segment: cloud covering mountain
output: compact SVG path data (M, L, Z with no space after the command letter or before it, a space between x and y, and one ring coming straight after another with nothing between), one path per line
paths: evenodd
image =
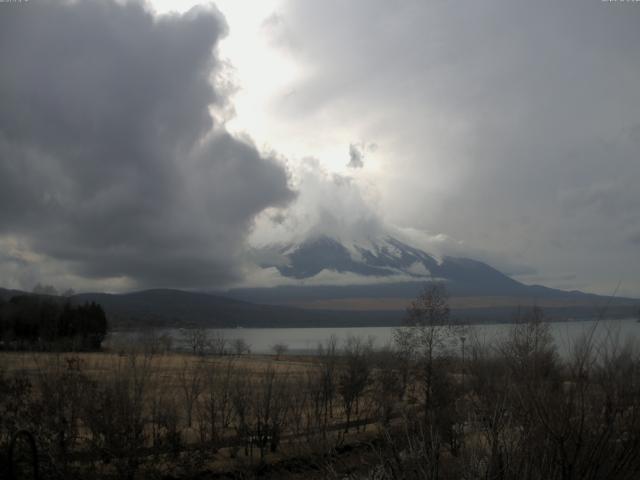
M55 283L118 289L140 286L210 287L238 279L244 242L254 216L268 206L283 205L293 197L283 165L274 159L261 155L249 140L233 137L214 118L210 109L225 107L227 93L214 82L222 68L215 49L228 28L216 8L196 8L183 15L154 16L140 3L109 0L90 0L79 2L44 1L2 6L0 21L0 245L0 274L5 285L26 287L42 279Z
M491 0L480 2L390 2L382 0L326 1L284 0L268 25L271 42L298 65L301 73L282 88L293 95L282 95L269 112L275 124L291 138L306 138L315 143L343 141L344 149L355 137L375 141L380 149L366 161L369 178L379 186L379 208L388 222L404 227L446 234L492 254L535 267L536 272L521 278L570 288L577 287L610 294L620 280L626 293L640 295L638 237L640 230L640 164L637 159L640 146L640 98L636 81L640 74L640 8L632 2Z

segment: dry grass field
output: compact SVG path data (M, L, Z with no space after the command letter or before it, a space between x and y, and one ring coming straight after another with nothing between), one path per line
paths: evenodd
M535 317L515 327L503 342L492 346L468 340L466 360L439 354L433 347L446 339L440 326L399 331L394 349L376 350L363 339L351 338L339 349L328 343L314 356L266 355L195 355L127 350L97 353L0 352L0 475L8 472L7 464L29 471L29 444L17 442L17 457L11 460L7 452L18 431L29 432L37 446L41 478L157 479L243 478L304 479L413 479L452 480L457 478L511 480L525 471L531 480L584 478L634 480L640 477L640 351L634 343L619 343L610 338L597 345L590 337L574 344L570 359L559 358L546 324Z
M323 310L354 311L403 311L413 299L402 297L375 298L363 297L351 297L347 298L315 300L298 300L286 302L286 305L301 308ZM531 297L523 296L456 296L449 299L451 309L466 309L509 308L516 309L531 303ZM597 304L590 297L580 298L568 296L554 298L542 298L536 299L536 304L542 308L563 308L580 307L594 309ZM626 299L612 299L612 305L620 305L633 306L636 302Z
M279 359L272 355L253 355L203 356L175 353L148 356L149 367L154 375L158 375L165 379L170 384L175 382L179 371L187 364L193 365L200 364L205 367L218 368L231 362L235 367L253 375L258 375L268 370L273 369L293 375L301 375L318 365L314 356L296 356L286 355ZM144 358L144 354L136 353L123 354L112 352L82 352L74 353L24 352L0 352L0 367L8 374L19 372L29 375L36 375L44 370L55 368L79 368L90 377L102 375L106 372L117 370L133 356L137 358Z
M323 385L323 363L321 358L309 356L242 355L204 356L173 353L153 354L130 351L126 353L103 352L86 353L0 352L0 373L4 379L18 379L29 384L28 390L11 392L18 403L30 404L47 417L38 416L30 407L14 411L18 423L34 431L39 444L43 443L52 463L64 463L63 472L92 472L107 477L134 474L146 476L172 473L185 478L199 470L223 472L254 469L258 465L289 469L289 463L301 457L307 465L315 451L365 440L371 436L372 426L363 425L363 418L372 414L372 401L364 402L357 413L350 413L350 422L359 426L345 431L345 413L336 390L337 359L332 357L331 385ZM62 452L57 450L55 429L62 429L67 444ZM318 471L322 465L312 465L311 471L304 468L306 478L324 478ZM64 427L58 424L55 417L65 417ZM2 385L11 390L11 381ZM112 457L105 464L104 455ZM130 458L135 451L135 462Z

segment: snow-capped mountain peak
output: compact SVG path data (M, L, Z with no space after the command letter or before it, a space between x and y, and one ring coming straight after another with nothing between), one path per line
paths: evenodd
M438 258L431 254L405 243L390 235L373 238L369 237L357 240L344 240L324 234L308 238L301 242L269 247L272 254L263 256L269 261L260 262L263 268L275 268L281 276L289 280L311 280L329 272L351 275L358 278L360 282L370 278L372 282L386 278L390 281L422 281L437 280L448 282L452 285L485 285L489 290L498 289L502 290L522 286L519 283L484 263L466 258L448 257Z

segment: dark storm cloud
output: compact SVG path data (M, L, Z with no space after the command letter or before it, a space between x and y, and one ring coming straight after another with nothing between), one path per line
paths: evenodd
M135 286L205 287L224 284L238 276L238 256L255 215L267 207L286 203L292 196L284 168L273 159L261 157L254 146L231 136L210 116L209 105L223 106L227 100L211 86L219 65L214 49L227 28L221 15L213 9L194 9L184 15L154 17L137 2L120 3L110 0L77 2L28 2L17 8L2 8L0 22L0 239L18 239L41 262L53 262L77 275L93 279L125 277Z
M640 75L640 6L629 2L565 1L402 2L393 4L382 0L327 1L291 0L278 11L279 24L269 26L273 41L296 59L308 73L286 87L297 91L299 95L283 100L274 111L301 130L306 122L309 133L335 128L366 138L375 138L384 178L379 178L383 214L394 224L445 233L481 250L497 253L552 277L575 274L593 290L608 294L622 277L624 294L640 295L638 248L627 240L640 228L640 164L637 151L640 144L638 79Z
M347 165L348 168L363 168L364 164L363 160L364 156L361 149L355 144L349 144L349 157L350 159Z

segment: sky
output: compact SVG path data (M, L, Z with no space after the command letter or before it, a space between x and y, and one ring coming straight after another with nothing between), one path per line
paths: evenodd
M322 231L342 238L395 234L439 255L463 255L487 262L519 280L559 288L640 297L640 96L637 89L640 76L640 4L630 2L489 0L481 2L338 0L189 1L34 1L0 4L0 286L29 289L38 282L79 290L123 291L151 287L206 289L252 283L254 248L274 242L296 241Z

